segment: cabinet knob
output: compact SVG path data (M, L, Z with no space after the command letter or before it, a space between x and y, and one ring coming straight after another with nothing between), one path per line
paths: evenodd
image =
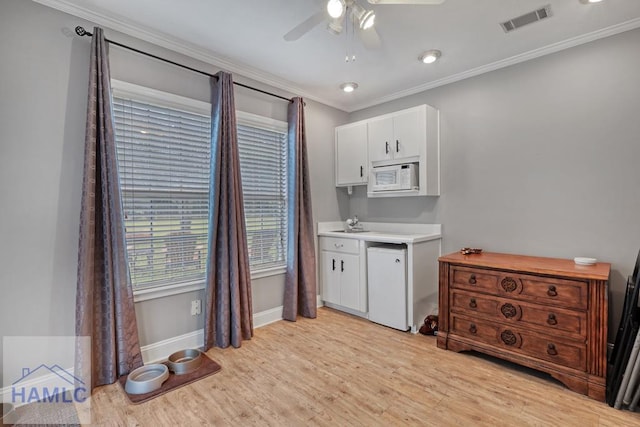
M547 293L548 296L553 297L557 296L558 294L555 286L554 285L550 285L548 288Z
M547 348L547 353L550 355L554 356L558 354L558 352L554 344L552 343L548 343Z
M555 325L558 323L556 318L555 314L551 313L548 315L547 322L550 325Z
M477 328L475 324L473 323L471 323L469 327L469 332L473 334L476 334L477 332Z
M337 248L342 248L343 246L343 244L339 243L334 243L334 246Z
M474 309L477 308L477 303L475 298L471 298L469 303L469 307Z
M476 284L476 278L475 274L471 274L469 280L467 281L471 284Z

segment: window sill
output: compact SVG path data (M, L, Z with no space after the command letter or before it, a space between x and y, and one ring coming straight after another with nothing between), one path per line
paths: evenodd
M205 289L205 284L203 280L183 283L150 288L146 288L135 290L133 292L134 303L160 298L166 297L179 294L201 290Z
M204 281L199 280L196 281L158 287L134 290L133 295L134 303L166 297L174 295L202 290L206 287ZM286 267L277 267L269 269L255 271L251 273L251 279L253 280L272 276L281 275L286 273Z

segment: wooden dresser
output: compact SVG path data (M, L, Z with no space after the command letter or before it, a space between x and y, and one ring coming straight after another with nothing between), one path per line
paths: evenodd
M439 316L438 347L455 351L474 350L546 372L563 383L570 389L601 401L605 401L608 299L608 285L610 264L600 263L590 266L577 265L571 260L490 253L465 255L454 253L439 258Z

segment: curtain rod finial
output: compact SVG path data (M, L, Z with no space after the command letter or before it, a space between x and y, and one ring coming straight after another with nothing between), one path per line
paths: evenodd
M80 36L82 36L87 35L87 31L81 26L76 26L75 29L76 34Z

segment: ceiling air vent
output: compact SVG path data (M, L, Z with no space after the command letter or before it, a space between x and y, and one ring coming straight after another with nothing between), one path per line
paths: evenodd
M500 24L503 29L507 33L524 26L541 20L552 16L551 10L551 6L549 5L533 11L511 19Z

